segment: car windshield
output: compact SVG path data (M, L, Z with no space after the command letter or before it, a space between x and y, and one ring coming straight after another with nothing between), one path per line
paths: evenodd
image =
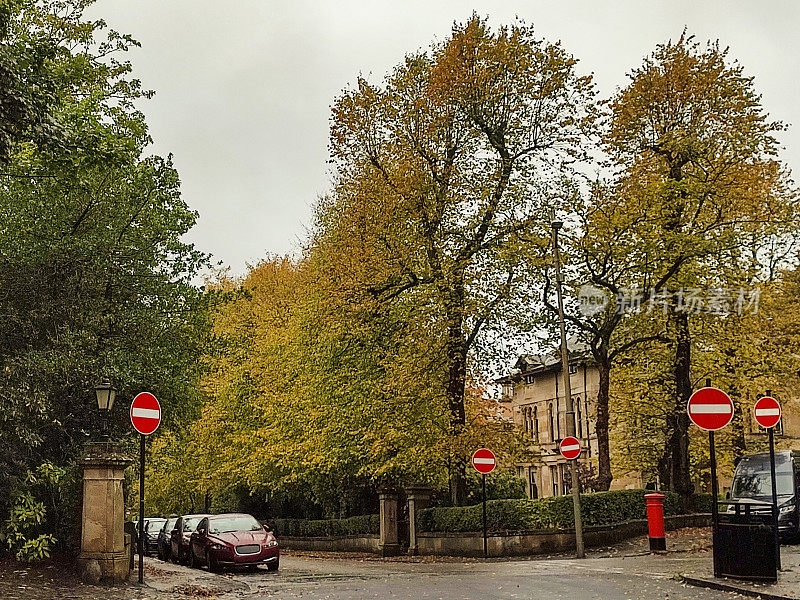
M187 532L190 531L194 531L194 530L200 521L203 517L192 517L190 518L186 518L183 523L183 530Z
M152 533L160 530L166 520L160 519L152 519L147 522L146 527L147 532Z
M240 531L254 531L263 530L263 528L256 519L248 515L242 515L244 516L227 517L210 520L209 529L209 533L224 533Z
M732 487L732 498L757 498L771 496L772 492L771 476L768 465L766 471L752 468L748 465L741 465L736 471ZM786 496L794 494L793 477L791 471L778 471L776 475L776 486L778 495Z

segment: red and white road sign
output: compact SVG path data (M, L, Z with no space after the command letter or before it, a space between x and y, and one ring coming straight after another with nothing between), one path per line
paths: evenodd
M772 397L767 396L759 399L756 403L754 407L755 418L759 425L768 429L777 425L781 418L781 411L780 404Z
M480 474L487 474L494 470L496 463L496 458L494 454L490 449L482 448L475 451L472 457L472 465Z
M687 412L692 422L703 430L713 431L721 429L728 425L732 419L734 411L734 405L731 399L726 393L719 389L711 387L704 387L694 392L687 403Z
M576 437L568 436L561 440L559 447L560 452L563 457L567 459L575 459L579 457L581 452L581 446L580 442Z
M155 396L148 392L142 392L135 397L130 407L130 416L132 424L135 430L141 434L146 435L152 434L159 426L161 419L161 408L159 403Z

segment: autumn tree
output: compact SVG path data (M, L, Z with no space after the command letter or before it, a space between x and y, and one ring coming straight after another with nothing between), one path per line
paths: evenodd
M614 197L633 224L628 233L653 275L651 281L666 311L665 327L673 347L674 404L666 422L668 434L662 480L685 497L691 492L688 447L688 419L685 408L692 391L690 311L678 291L692 287L727 288L734 280L722 267L726 265L739 272L750 268L749 253L752 236L767 240L797 228L794 219L795 198L785 168L776 160L777 144L774 135L783 126L769 120L762 108L751 77L746 77L742 67L728 58L728 51L713 43L702 46L684 35L676 42L661 44L630 76L630 83L609 102L609 118L603 141L620 172L614 185ZM668 282L673 290L664 296Z
M379 86L360 78L356 89L344 92L334 103L331 142L336 187L323 211L318 237L324 241L332 266L352 276L346 283L355 302L413 302L425 307L431 328L441 335L441 381L436 387L448 409L451 439L456 440L465 427L464 395L469 359L484 326L496 318L499 307L513 298L520 285L520 238L546 235L546 185L561 169L581 156L585 119L591 111L592 91L590 79L576 74L576 62L561 46L536 38L529 26L516 25L493 32L483 20L475 16L465 24L455 26L449 39L408 57ZM453 500L463 503L465 454L456 451L453 457ZM356 269L347 269L353 259L360 262Z

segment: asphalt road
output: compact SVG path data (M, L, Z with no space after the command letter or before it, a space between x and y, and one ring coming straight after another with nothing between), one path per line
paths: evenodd
M732 600L737 594L687 586L675 578L680 573L707 575L710 568L710 552L676 552L668 555L655 556L646 554L598 557L581 560L557 558L528 560L420 559L383 560L371 557L283 555L279 572L269 572L263 567L254 572L211 573L206 569L193 569L148 558L145 564L145 585L138 586L133 572L129 585L92 586L79 582L70 567L52 565L26 566L0 561L0 600L187 600L200 598L222 600L300 599L315 600L412 599L417 600L495 600L505 599L568 600ZM788 571L780 576L791 591L795 582L794 569L800 570L800 555L794 554Z
M213 575L205 571L192 573L193 580L180 583L183 573L174 573L168 578L170 587L162 588L162 593L171 593L172 598L209 594L221 600L293 599L297 598L321 600L411 599L418 600L499 600L503 599L570 600L716 600L736 597L733 593L708 590L686 586L667 573L673 566L656 572L631 572L628 566L614 559L513 561L453 563L386 563L370 561L312 559L284 556L278 574L260 569L256 572ZM143 590L142 598L153 597Z

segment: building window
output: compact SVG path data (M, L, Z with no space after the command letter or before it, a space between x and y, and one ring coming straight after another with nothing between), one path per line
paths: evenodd
M562 495L569 495L571 492L571 480L569 468L567 464L562 463L560 466L562 487Z
M538 499L538 488L536 482L536 471L534 467L529 467L529 486L530 492L529 497L532 499Z
M533 406L532 421L532 427L533 437L535 442L539 443L538 420L538 408Z
M590 440L591 435L591 431L589 417L589 410L588 397L585 397L584 400L585 425L586 435L587 442ZM587 448L588 452L588 456L591 457L591 444L587 443Z
M533 375L527 374L524 376L524 380L526 384L531 384L535 383L535 378Z
M552 492L553 496L559 496L558 474L557 467L553 464L550 468L550 472L552 484Z
M553 404L554 403L550 402L548 408L549 432L550 442L555 442L555 430L554 417Z
M576 364L574 364L569 366L569 374L576 374L578 370L578 365Z
M578 398L573 399L573 403L576 409L576 413L574 416L576 420L577 426L577 435L578 439L583 438L583 426L581 406L581 397L576 397Z

